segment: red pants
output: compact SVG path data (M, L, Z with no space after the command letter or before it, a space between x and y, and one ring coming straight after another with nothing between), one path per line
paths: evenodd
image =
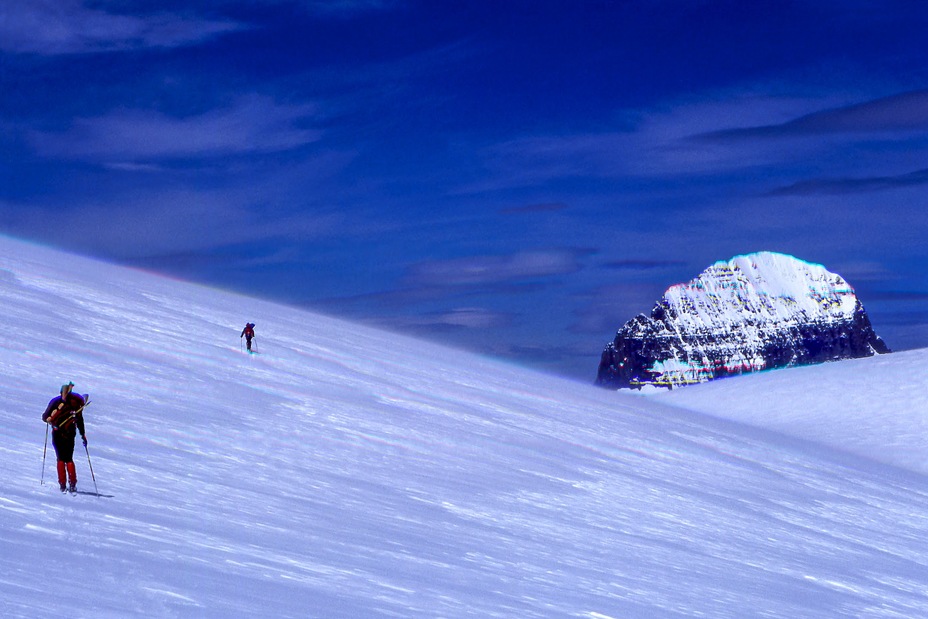
M58 459L57 464L58 483L62 487L66 486L66 477L70 479L70 485L76 485L77 479L75 466L73 462L64 462Z

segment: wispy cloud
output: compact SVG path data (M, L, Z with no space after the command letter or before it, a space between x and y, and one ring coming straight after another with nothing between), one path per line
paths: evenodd
M117 161L102 164L105 168L116 171L129 172L138 172L149 173L160 172L164 170L164 168L155 164Z
M417 286L456 286L479 285L522 280L568 274L580 270L580 265L575 252L567 250L547 250L545 251L531 251L501 256L477 256L448 260L443 260L420 263L411 268L407 280Z
M147 259L182 254L206 254L225 248L249 244L274 245L280 248L329 235L346 224L341 214L331 209L282 210L271 218L262 207L269 202L277 204L280 197L273 195L272 188L254 179L255 184L242 183L216 189L163 187L122 190L106 196L68 201L21 203L0 200L0 215L9 233L50 243L57 242L57 226L48 226L49 221L63 222L79 231L71 245L73 249L119 259Z
M231 21L205 19L170 13L159 13L143 16L122 14L105 10L99 2L91 4L82 0L4 0L0 5L0 50L15 53L46 55L55 55L118 51L149 48L169 48L193 45L223 34L243 29L244 25Z
M574 311L574 322L568 327L572 333L596 334L602 337L602 344L626 322L641 313L647 314L669 286L675 283L671 277L662 282L658 279L641 281L633 280L598 287L578 297L579 302Z
M393 9L402 4L401 0L270 0L280 3L292 3L312 13L333 16L353 16L359 13L384 11Z
M901 291L880 291L870 294L869 297L874 300L891 301L928 301L928 291L921 291L903 290ZM925 313L925 317L928 318L928 313Z
M789 196L832 195L881 191L919 186L928 184L928 168L898 175L843 178L821 178L804 180L772 190L767 195L774 196Z
M481 153L490 175L461 189L461 193L490 191L512 187L542 186L554 180L573 178L683 178L687 176L725 174L735 170L764 169L826 157L873 134L898 137L921 136L928 128L928 90L911 91L849 105L837 105L848 94L801 98L765 94L763 86L741 92L707 93L700 97L672 101L647 109L622 111L616 115L612 128L583 132L538 132L516 136L486 147ZM861 187L921 183L918 173L863 181ZM796 191L806 191L812 187L801 186Z
M82 251L96 251L113 257L128 257L211 248L241 241L248 237L248 226L252 221L248 213L246 201L227 192L184 190L151 192L132 201L100 201L72 204L65 207L54 205L33 205L28 209L20 205L6 205L2 212L14 234L22 230L24 236L30 236L29 231L40 230L39 221L66 221L80 226L81 233L74 244ZM54 241L54 232L49 232L47 240ZM225 225L216 227L215 221L223 221Z
M537 132L514 137L488 146L482 150L483 164L491 173L488 177L463 187L461 193L482 192L514 187L541 186L553 180L572 178L681 178L694 175L723 174L734 170L771 165L809 155L827 147L812 140L786 144L698 138L722 133L735 121L740 126L753 127L768 123L770 119L794 118L821 104L818 100L772 96L748 92L707 94L700 99L671 101L649 109L627 110L618 113L612 125L599 131L573 132Z
M506 313L493 311L480 307L458 307L446 311L434 312L426 312L413 315L385 317L377 318L376 322L381 325L404 330L411 329L433 332L437 330L448 329L487 329L505 326L512 322L512 316Z
M707 132L696 137L702 140L712 141L805 136L842 133L890 132L925 131L928 127L928 90L917 90L872 100L857 104L816 111L782 123L752 126Z
M547 203L541 203L510 207L503 208L498 211L502 214L511 215L545 213L561 211L568 208L566 204L561 202L551 202Z
M253 95L239 98L231 107L213 110L197 116L177 118L152 110L117 110L103 116L75 119L69 129L63 133L32 132L28 139L41 156L78 159L105 160L111 165L113 160L146 161L157 159L231 155L247 153L264 153L288 150L317 141L321 136L321 130L305 126L313 120L317 110L313 104L280 104L265 96Z
M607 262L602 265L604 268L625 271L646 271L676 267L682 266L687 263L680 261L652 260L635 259L620 260Z

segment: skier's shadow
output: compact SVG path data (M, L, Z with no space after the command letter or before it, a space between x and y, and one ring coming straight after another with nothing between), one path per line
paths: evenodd
M85 495L98 497L105 498L114 498L115 495L101 494L101 493L85 491L75 491L75 494Z

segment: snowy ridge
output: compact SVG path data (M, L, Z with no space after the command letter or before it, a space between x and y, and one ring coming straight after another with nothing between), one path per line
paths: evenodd
M928 478L915 472L917 455L892 467L874 461L897 446L899 429L924 434L926 358L886 356L832 365L829 381L849 389L841 442L853 434L866 459L824 439L817 444L763 429L746 415L740 424L683 409L691 405L722 415L732 395L687 402L681 389L665 401L608 391L299 310L170 280L0 238L0 290L8 335L0 341L4 439L0 445L0 617L254 617L355 619L359 617L545 619L553 617L645 619L718 618L928 617ZM41 481L43 426L38 417L61 383L69 379L94 402L86 411L89 451L102 497L63 494ZM811 411L823 377L803 368L786 370ZM238 336L245 321L257 323L257 355L243 353ZM78 446L79 490L93 492L87 460ZM879 361L881 381L897 387L875 392L864 379ZM892 415L895 424L864 424Z
M632 387L648 384L667 386L698 383L729 375L772 368L867 356L889 351L884 343L875 335L861 303L847 281L819 265L774 252L757 252L714 264L689 283L671 286L648 316L641 315L625 324L603 353L597 381L604 386Z

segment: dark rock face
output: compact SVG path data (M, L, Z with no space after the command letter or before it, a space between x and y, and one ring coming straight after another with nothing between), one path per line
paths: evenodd
M607 388L638 388L646 384L668 387L697 383L746 372L882 354L890 351L874 331L865 310L847 282L822 267L781 254L766 252L736 257L728 263L718 263L687 284L670 287L648 316L641 314L626 323L602 352L596 383Z

